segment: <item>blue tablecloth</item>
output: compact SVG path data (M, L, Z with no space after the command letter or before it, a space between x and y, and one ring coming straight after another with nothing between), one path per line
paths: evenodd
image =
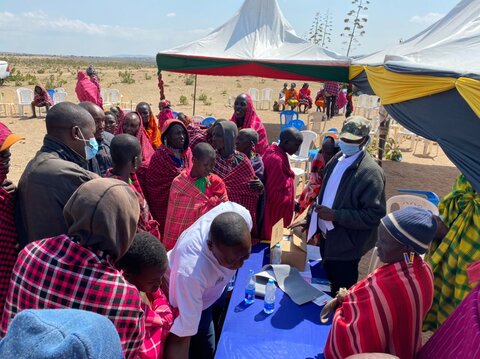
M289 297L277 288L276 295L275 312L267 316L263 311L263 299L257 297L253 304L249 306L244 305L244 291L250 269L258 272L267 261L265 246L260 245L253 249L250 257L238 272L236 281L215 356L216 359L232 359L289 358L316 359L323 358L323 349L331 326L320 324L320 313L322 308L312 303L299 306L292 302ZM312 269L312 273L315 278L318 271Z

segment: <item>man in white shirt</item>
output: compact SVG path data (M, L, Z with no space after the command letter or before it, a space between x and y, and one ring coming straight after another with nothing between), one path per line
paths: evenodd
M171 304L179 309L179 316L175 319L166 343L165 354L165 359L209 358L213 358L215 346L215 336L212 319L212 306L222 295L226 286L236 271L250 255L251 249L251 237L252 219L247 209L233 202L225 202L214 208L201 217L190 227L182 233L173 249L168 252L169 262L169 299Z

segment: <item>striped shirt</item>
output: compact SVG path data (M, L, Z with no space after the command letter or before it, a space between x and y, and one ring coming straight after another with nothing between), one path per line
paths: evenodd
M325 359L345 358L351 355L361 353L386 353L398 356L402 359L413 359L420 348L422 343L421 330L423 320L433 301L433 275L430 267L417 254L412 265L407 265L404 261L383 265L350 289L342 305L335 313L330 333L325 348Z

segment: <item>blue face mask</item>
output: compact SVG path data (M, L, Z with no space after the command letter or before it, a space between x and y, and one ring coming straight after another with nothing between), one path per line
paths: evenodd
M85 155L87 160L90 160L94 158L98 152L99 147L98 143L94 137L91 138L87 141L83 135L83 134L80 130L80 134L82 138L82 139L85 143Z
M351 156L357 153L361 150L360 144L348 143L345 142L340 139L338 144L341 151L345 156Z

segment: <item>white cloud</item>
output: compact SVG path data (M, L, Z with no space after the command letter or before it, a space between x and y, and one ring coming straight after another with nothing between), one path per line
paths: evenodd
M42 11L32 11L23 13L19 15L13 14L6 12L0 12L0 31L15 31L19 33L33 33L37 34L41 32L48 32L78 34L87 35L106 36L116 38L129 39L146 35L148 30L132 27L127 27L88 23L78 19L72 19L64 17L51 17ZM24 26L26 22L30 25L28 27Z
M412 17L409 21L412 23L423 25L430 25L434 23L443 17L444 17L445 14L435 13L436 12L431 12L424 15L417 15Z
M176 13L174 12L169 12L171 13L167 13L166 16L169 17L176 17Z

